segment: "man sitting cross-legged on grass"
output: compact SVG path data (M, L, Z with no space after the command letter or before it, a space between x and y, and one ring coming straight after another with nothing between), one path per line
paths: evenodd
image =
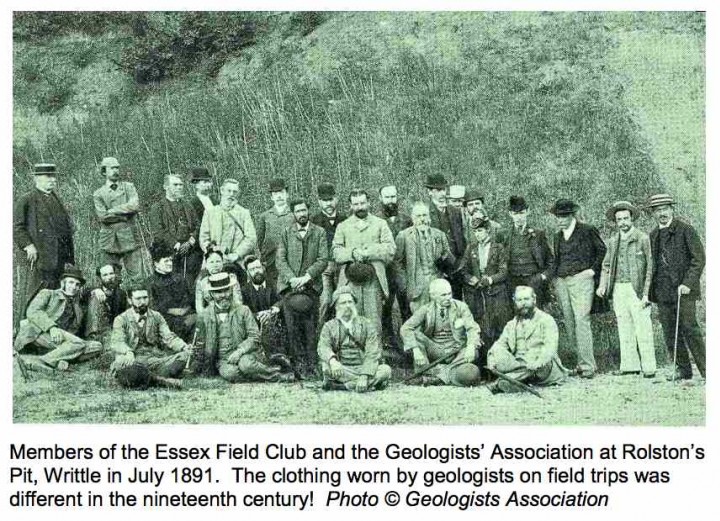
M137 284L128 289L128 300L132 307L115 318L110 343L111 348L117 355L111 367L111 371L122 386L132 388L145 388L152 385L172 387L181 387L181 382L176 379L181 376L190 355L190 348L184 341L171 331L162 315L157 311L149 309L149 293L145 285Z
M99 354L103 350L100 342L83 340L77 336L83 317L83 310L79 301L80 288L85 281L81 271L73 266L66 265L61 277L59 290L42 289L30 302L27 309L27 319L20 322L20 328L14 343L14 349L18 352L28 349L35 348L44 351L43 356L24 356L22 360L29 369L51 372L56 369L63 370L68 369L68 362L85 360Z
M480 373L478 368L474 363L477 357L480 329L465 302L453 299L450 283L443 279L435 279L430 284L429 290L431 302L418 308L411 317L401 328L401 335L405 350L411 350L416 370L443 357L449 357L445 363L439 363L416 381L425 385L437 385L446 384L458 386L471 386L477 383Z
M317 348L323 375L323 388L327 390L333 389L363 392L370 390L379 390L385 388L391 376L391 367L380 363L381 353L374 317L370 320L358 314L355 298L349 286L342 286L333 293L333 304L336 310L336 318L328 321L323 326Z
M517 286L514 296L516 316L506 324L501 336L493 345L488 354L488 366L520 382L538 385L549 385L563 382L568 371L563 367L557 354L558 344L558 328L552 316L536 307L536 296L533 288L526 286ZM489 387L492 392L511 392L520 390L509 382L502 380L498 380Z
M269 361L259 342L259 329L250 309L233 298L233 281L228 274L223 272L209 276L208 281L213 303L204 310L197 322L197 360L195 371L202 374L211 375L218 374L224 379L232 383L247 381L274 382L291 382L295 379L288 359L282 355L273 355Z

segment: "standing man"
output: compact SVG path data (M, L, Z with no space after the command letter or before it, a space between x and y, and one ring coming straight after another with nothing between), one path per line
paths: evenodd
M620 374L639 374L641 370L645 377L650 378L655 377L656 365L654 344L650 312L649 292L652 279L652 256L649 236L635 227L633 223L638 213L637 208L627 201L618 201L607 210L606 217L616 223L617 231L610 239L607 252L603 261L601 279L595 294L602 298L612 298L614 311L616 315L620 342Z
M577 374L583 378L593 378L596 372L590 316L596 287L606 249L605 245L596 228L590 225L577 221L575 215L579 207L573 201L566 199L558 199L549 212L555 215L559 229L554 238L554 246L555 256L549 270L548 278L554 278L555 290L562 310L570 345L575 347L577 355Z
M383 299L388 296L388 284L386 276L385 265L392 260L396 249L388 224L377 216L368 214L368 196L365 190L353 189L350 193L352 215L338 226L333 241L333 256L336 262L341 265L338 286L349 285L355 295L359 313L373 322L378 332L382 330L381 316Z
M670 379L692 379L692 370L689 354L691 353L702 378L706 377L705 352L705 341L696 317L696 302L700 295L700 279L705 263L705 254L703 245L695 229L674 215L674 200L669 194L657 194L650 197L647 206L650 210L658 226L650 232L650 239L654 269L649 298L658 305L659 316L668 349L671 357L675 358L675 327L677 326L677 340L676 365ZM676 324L679 304L679 319Z
M115 317L126 310L129 304L126 292L120 286L120 275L121 267L116 264L105 264L98 267L96 272L99 282L98 291L91 291L89 301L85 324L85 338L102 342L105 335L110 332Z
M392 310L395 300L397 300L402 322L403 323L410 317L411 311L404 284L399 275L395 260L386 265L389 294L383 305L382 316L383 337L389 344L391 349L395 352L399 349L395 332L392 321ZM406 214L399 211L397 188L393 185L386 185L379 190L381 206L376 215L387 222L395 241L400 232L412 226L412 219Z
M150 223L154 243L163 242L174 250L173 267L174 272L182 277L188 287L194 290L196 279L201 269L203 260L203 253L198 244L200 222L191 203L184 198L184 182L179 175L167 174L164 181L165 197L153 205L150 211Z
M319 226L325 230L329 252L331 252L335 232L338 224L346 219L347 215L337 210L337 199L334 185L327 183L321 183L317 189L317 198L320 211L311 216L310 221L314 224ZM338 270L335 262L331 255L327 267L324 272L322 277L323 287L320 299L319 318L319 325L327 321L333 293L336 287Z
M223 252L226 270L236 274L241 284L245 279L242 263L246 256L255 252L257 241L256 231L249 211L238 204L237 198L240 190L239 182L234 179L226 179L220 189L221 196L220 204L205 211L200 228L200 245L203 252L207 252L208 248L212 243Z
M429 288L432 281L439 278L452 271L455 265L455 259L450 249L447 237L442 231L430 227L429 207L423 202L417 202L413 205L411 214L413 226L402 231L396 236L396 245L395 264L404 292L410 300L410 307L413 312L430 301Z
M274 205L256 218L257 243L261 256L261 260L265 266L268 283L274 286L277 280L278 270L276 266L276 251L278 241L282 232L296 222L293 216L292 210L288 207L287 200L288 196L285 181L277 178L270 181L269 186L270 196Z
M469 224L472 217L486 218L489 219L491 233L496 241L505 244L505 239L503 233L502 225L494 220L490 219L484 204L484 198L479 190L475 188L471 188L467 190L464 201L464 235L467 243L473 238L473 232Z
M19 258L24 265L26 276L25 301L29 302L40 288L57 288L66 263L74 264L73 224L66 209L55 192L57 169L55 164L35 164L33 171L35 188L21 197L14 206L13 233L14 244L21 250Z
M202 222L203 215L206 209L211 208L215 206L215 202L211 196L213 186L212 181L212 177L207 168L203 167L192 167L189 171L189 183L193 186L195 195L190 201L196 215L196 219L198 223Z
M447 196L449 205L458 209L462 210L464 206L466 193L466 187L463 185L451 185L448 189Z
M528 207L524 198L520 196L511 196L509 203L509 212L513 225L508 235L507 246L508 256L509 294L514 295L516 286L527 286L532 287L535 293L537 307L543 308L549 299L549 284L548 277L545 273L552 263L553 257L545 233L541 230L530 228L527 223Z
M126 272L131 281L137 281L143 274L143 254L137 234L135 222L136 216L140 209L139 197L135 187L132 182L120 181L120 166L118 160L113 157L104 157L100 165L100 172L105 178L105 184L96 190L93 195L93 199L96 215L100 223L99 246L104 254L103 263L118 264L123 263Z
M327 266L329 256L325 231L320 227L309 222L309 212L307 203L303 200L295 199L289 205L295 224L282 230L277 247L278 293L283 297L283 307L290 345L291 361L306 376L314 375L317 369L316 329L318 318L319 300L322 289L322 275Z
M466 247L466 241L463 228L462 213L459 209L447 204L447 182L441 174L428 175L425 183L431 202L429 206L430 212L430 226L441 230L447 235L452 253L457 260L461 259ZM453 298L462 300L462 277L458 272L450 277L450 283L453 290Z

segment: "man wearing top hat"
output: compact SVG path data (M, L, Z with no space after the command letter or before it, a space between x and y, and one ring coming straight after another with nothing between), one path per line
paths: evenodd
M282 232L295 223L292 211L288 206L288 195L285 181L279 178L270 180L269 191L273 206L256 217L255 222L257 237L257 242L262 261L265 266L268 283L274 285L277 280L278 270L276 266L276 251L278 241Z
M317 199L320 210L310 217L310 222L325 229L329 253L331 251L334 235L338 224L346 219L348 216L337 208L337 202L335 186L329 183L320 183L317 189ZM336 286L337 278L337 266L331 255L328 264L322 275L323 290L320 297L319 318L319 324L324 323L329 317L329 311L331 304L332 296Z
M197 325L196 356L200 359L193 365L198 373L211 375L218 374L224 379L232 383L247 381L276 382L290 382L295 379L288 361L283 355L274 355L269 361L259 342L259 329L250 309L233 298L233 282L227 273L217 273L209 277L208 281L213 304L207 307L200 316Z
M33 169L34 189L20 197L15 203L13 222L13 239L15 244L21 251L19 257L24 266L26 275L25 300L30 301L39 288L57 288L66 263L74 264L73 223L66 209L55 192L57 168L55 164L36 164Z
M617 201L607 211L605 216L616 224L617 230L608 243L608 249L603 261L601 278L596 293L600 298L612 298L613 308L616 315L620 344L620 374L638 374L642 371L643 375L648 378L655 377L656 365L649 295L653 265L649 235L633 226L639 210L628 201Z
M201 222L206 209L214 207L216 203L211 194L213 186L212 177L207 168L203 167L192 167L189 171L189 181L194 190L195 196L190 198L190 202L195 212L197 221Z
M509 214L513 224L507 236L508 270L509 294L514 295L516 286L528 286L533 288L536 296L536 306L542 309L549 300L549 281L546 272L553 260L553 255L544 231L528 226L528 206L523 196L511 196L509 203Z
M18 352L33 350L43 352L42 356L24 356L23 359L31 369L42 370L51 372L57 369L64 370L68 368L68 362L87 359L97 355L103 350L100 342L82 340L79 335L84 313L80 301L80 290L85 281L81 271L71 265L67 265L61 274L60 289L41 289L27 307L26 319L21 321L19 331L14 342L14 350Z
M278 272L277 289L283 300L283 310L288 333L290 355L294 365L307 376L315 375L317 368L316 329L318 320L319 298L322 291L322 275L327 266L329 256L325 231L320 227L309 222L308 204L303 199L295 199L289 203L289 208L294 218L295 223L281 232L277 247L276 259Z
M110 264L122 264L130 280L138 280L143 274L143 253L135 222L136 216L140 210L139 196L133 182L120 180L120 165L117 159L113 157L104 157L99 167L100 173L105 179L105 183L93 193L93 201L96 215L100 225L99 246L104 255L104 262Z
M559 198L549 211L555 215L559 229L554 238L554 246L555 256L547 271L546 276L553 279L558 299L562 310L570 345L574 346L577 356L577 374L583 378L593 378L596 371L590 318L596 286L601 270L602 262L606 252L606 247L596 228L588 224L580 222L574 217L579 207L573 201Z
M667 194L656 194L649 198L647 205L658 225L649 233L653 262L653 273L649 296L650 301L657 304L661 324L670 356L677 359L673 374L668 378L673 379L692 379L692 368L689 356L690 352L702 377L706 377L705 354L705 341L696 317L696 302L700 295L700 279L705 263L705 254L703 245L694 227L675 216L673 198ZM677 350L675 355L675 332L677 326ZM679 302L679 321L677 318Z
M431 201L429 205L430 213L430 226L441 230L447 235L452 253L458 261L465 251L466 241L463 228L462 213L457 207L447 205L447 191L448 183L442 174L429 174L425 183ZM453 290L453 298L462 299L462 276L456 273L450 277L450 283Z

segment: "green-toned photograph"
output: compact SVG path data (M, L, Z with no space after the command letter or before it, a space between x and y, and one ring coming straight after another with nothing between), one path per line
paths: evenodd
M688 12L25 12L13 15L13 415L14 423L704 426L705 422L705 76L705 13Z

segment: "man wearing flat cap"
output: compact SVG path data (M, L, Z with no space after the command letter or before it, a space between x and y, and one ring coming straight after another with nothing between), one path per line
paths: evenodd
M292 382L294 378L288 361L283 355L275 355L269 361L259 342L259 329L250 309L233 298L233 282L227 273L219 273L210 276L208 280L213 301L200 316L197 325L195 372L212 376L218 374L224 379L232 383L247 381L274 382Z
M658 305L659 317L670 356L674 358L675 332L677 326L677 344L676 365L670 379L692 379L691 354L702 377L706 377L705 354L705 341L696 317L696 302L700 297L700 279L705 263L705 251L699 236L694 227L674 215L674 199L668 194L655 194L648 200L647 207L652 213L657 225L649 234L653 261L653 274L649 298ZM679 310L679 319L676 323Z
M216 203L211 194L213 186L212 177L207 168L203 167L192 167L189 171L188 176L189 182L192 186L196 195L189 200L196 214L197 221L201 222L206 209L214 207Z
M333 238L338 224L347 218L346 214L338 210L335 186L329 183L320 183L317 188L317 200L320 210L311 216L310 222L325 229L328 248L328 253L332 251ZM323 290L320 297L319 318L318 322L321 326L329 317L329 313L333 293L336 287L338 269L331 254L328 264L322 275Z
M427 176L425 184L430 198L430 226L441 230L447 235L451 250L456 259L460 259L465 251L466 243L463 226L462 213L457 207L447 205L447 191L448 183L442 174L432 174ZM455 274L450 277L450 283L453 290L453 298L462 299L462 276Z
M95 341L87 341L78 337L84 312L80 302L80 290L85 281L81 271L71 265L67 265L61 274L60 289L41 289L27 307L27 318L21 321L19 331L14 342L15 352L29 351L42 352L42 356L22 356L26 364L31 369L49 372L68 369L68 362L86 360L102 352L102 343Z
M139 198L136 188L132 182L120 180L120 165L117 159L113 157L104 157L101 162L99 168L100 174L105 178L105 183L93 193L93 201L96 215L100 225L100 231L98 240L99 246L104 255L103 262L109 264L122 264L129 279L135 281L143 276L143 252L135 221L140 208Z
M314 376L317 371L317 359L316 336L320 295L322 291L322 275L327 266L329 256L325 231L320 227L309 222L309 212L307 203L301 199L295 199L289 203L289 208L294 218L294 224L281 232L278 243L276 260L278 271L277 289L283 300L283 310L288 332L290 354L293 364L306 376Z
M44 288L50 289L57 288L66 263L74 264L73 223L66 209L55 192L57 169L55 164L35 164L33 170L34 189L20 197L14 205L13 230L13 240L20 252L18 257L23 267L22 271L25 275L25 301L29 302L39 289ZM17 310L23 311L18 305Z
M323 325L317 347L323 375L323 388L327 390L347 390L357 392L385 389L390 379L391 371L389 366L381 363L382 353L378 337L378 332L373 321L359 315L352 290L347 286L341 286L332 294L336 317Z
M288 195L285 181L279 178L270 180L269 191L273 206L256 217L255 221L258 247L260 251L262 261L266 268L268 283L272 285L276 284L278 272L276 265L276 253L278 241L283 231L292 226L295 222L292 211L288 208Z
M542 309L549 300L549 281L546 272L554 259L544 231L528 226L528 206L523 196L511 196L509 202L509 212L513 225L507 236L508 270L509 294L514 295L516 286L528 286L534 289L536 297L536 306Z
M643 375L648 378L655 377L656 365L649 296L653 265L649 235L633 226L639 210L628 201L617 201L607 211L605 216L616 224L617 231L609 240L608 249L603 261L601 278L596 293L600 298L612 298L613 308L617 318L621 357L619 374L638 374L642 371Z
M555 290L562 310L570 345L574 346L577 356L577 367L576 374L583 378L593 378L596 371L593 341L590 318L597 281L600 275L602 262L606 252L606 247L596 228L588 224L580 222L574 216L580 207L568 199L558 199L550 210L555 216L559 229L554 238L554 246L555 256L546 274L548 278L554 279Z

